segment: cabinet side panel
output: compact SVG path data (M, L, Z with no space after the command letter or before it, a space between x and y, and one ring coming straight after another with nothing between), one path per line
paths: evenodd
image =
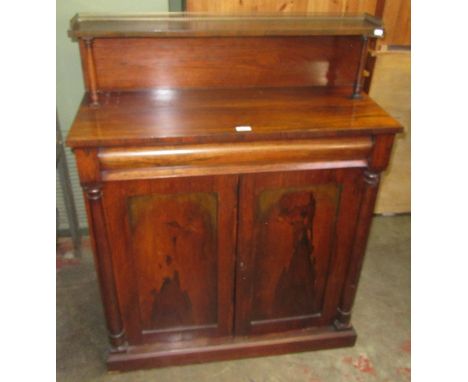
M359 62L361 43L359 37L353 36L338 37L328 36L312 37L284 37L200 38L128 38L96 39L93 48L99 90L110 90L146 89L159 87L178 88L280 87L297 86L352 86Z

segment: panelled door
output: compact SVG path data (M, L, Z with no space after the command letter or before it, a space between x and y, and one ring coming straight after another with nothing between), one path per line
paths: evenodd
M226 336L232 334L233 322L233 295L237 207L237 176L202 176L202 177L143 180L105 183L103 190L103 201L105 205L108 235L112 252L120 308L129 342L135 344L156 340L167 341L190 339L200 336Z
M236 334L245 335L303 328L310 326L331 324L335 316L352 239L359 205L360 181L362 170L348 169L342 170L298 171L242 175L240 179L236 296L235 329Z

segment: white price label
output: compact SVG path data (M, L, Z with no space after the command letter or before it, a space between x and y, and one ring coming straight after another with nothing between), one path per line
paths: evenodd
M252 131L252 127L250 126L236 126L235 128L236 132L248 132Z
M383 29L374 29L373 33L374 33L375 36L383 36L383 31L384 33Z

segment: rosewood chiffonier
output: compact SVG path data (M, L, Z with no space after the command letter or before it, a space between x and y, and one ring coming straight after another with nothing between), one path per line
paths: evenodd
M74 150L87 207L88 220L110 342L108 369L122 370L311 350L353 345L357 337L350 320L381 172L388 164L394 138L402 127L361 90L369 56L368 41L383 35L381 21L368 15L347 16L299 14L216 15L175 13L139 15L77 15L71 22L70 36L79 43L86 92L68 136L68 145Z

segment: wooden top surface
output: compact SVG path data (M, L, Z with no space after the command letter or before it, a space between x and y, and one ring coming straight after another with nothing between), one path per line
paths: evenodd
M344 136L400 132L402 126L365 94L361 100L349 99L349 90L316 87L316 88L220 89L197 90L163 89L129 92L104 93L100 95L101 106L94 108L89 106L87 100L83 101L68 136L67 143L73 147L149 145L165 144L248 141L271 139L307 138L329 136ZM236 132L236 126L251 126L252 132Z
M194 37L221 36L301 36L324 35L366 35L380 38L383 32L381 20L367 14L351 15L300 13L268 13L217 15L202 13L162 13L134 15L78 14L72 19L69 35L76 38L89 37Z

